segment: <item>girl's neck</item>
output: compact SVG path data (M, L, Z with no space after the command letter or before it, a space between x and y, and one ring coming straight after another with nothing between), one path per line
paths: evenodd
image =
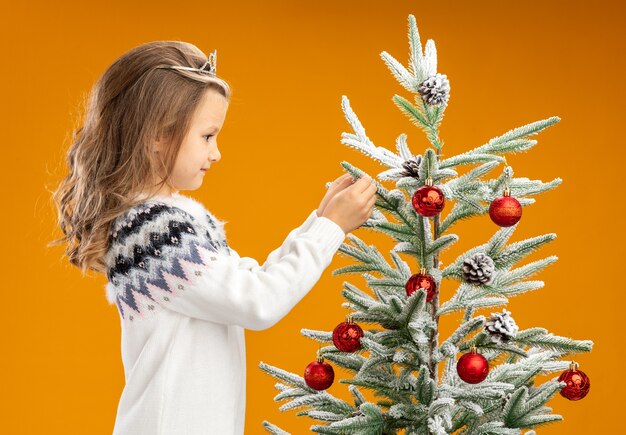
M163 182L163 178L158 178L150 188L145 191L142 192L137 196L141 199L156 197L171 197L175 195L173 194L178 194L178 190L173 187L168 181ZM155 192L154 188L158 187L159 185L159 190Z
M143 192L138 195L138 199L147 199L163 197L167 197L171 198L179 195L179 193L180 192L169 189L162 189L157 192L150 193L146 192Z

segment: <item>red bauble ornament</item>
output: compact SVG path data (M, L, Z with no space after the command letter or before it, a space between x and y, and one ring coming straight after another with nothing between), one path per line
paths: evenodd
M467 383L474 384L481 382L486 378L489 372L489 365L485 357L478 353L476 347L472 347L469 353L463 355L457 362L457 372L460 378Z
M588 376L582 371L578 369L578 365L575 361L570 364L570 369L566 370L559 376L558 381L564 381L568 384L560 390L560 394L567 399L574 401L584 398L587 394L590 388L590 382Z
M432 178L427 178L425 186L422 186L416 190L412 198L412 204L417 213L423 216L428 217L435 216L443 210L445 203L445 198L442 191L437 187L432 185Z
M504 189L503 196L496 198L490 205L489 214L493 222L502 227L507 227L515 225L522 217L522 207L517 199L510 196L509 188L508 187Z
M334 371L332 366L324 361L323 356L318 356L317 361L312 362L305 368L304 377L306 384L310 387L316 390L324 390L331 386L334 380Z
M425 268L422 268L420 273L412 275L409 279L405 285L405 288L407 296L411 296L414 292L421 288L425 289L427 292L427 296L426 301L429 302L433 299L437 291L437 287L434 278L426 274Z
M357 324L352 321L352 317L348 316L348 320L337 325L333 331L333 343L338 349L344 352L353 352L361 348L360 340L364 335L362 328Z

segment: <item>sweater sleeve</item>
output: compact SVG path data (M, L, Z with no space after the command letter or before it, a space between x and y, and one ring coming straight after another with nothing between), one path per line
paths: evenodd
M318 217L314 211L304 224L291 231L280 247L272 252L262 266L251 257L242 257L230 247L227 252L214 246L208 238L197 236L203 231L195 225L192 217L182 211L169 216L177 222L180 229L176 242L178 247L162 257L159 268L178 267L184 277L171 275L165 270L160 271L172 292L171 296L163 299L165 307L190 317L225 324L235 324L250 330L261 330L269 328L285 316L312 288L332 261L333 256L343 242L346 234L336 223L325 217ZM172 222L162 221L163 228L171 228Z

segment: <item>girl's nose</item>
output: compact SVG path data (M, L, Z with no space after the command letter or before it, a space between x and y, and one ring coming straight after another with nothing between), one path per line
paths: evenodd
M209 156L209 160L212 162L216 162L220 160L221 159L221 155L219 151L218 150L214 150L216 151Z

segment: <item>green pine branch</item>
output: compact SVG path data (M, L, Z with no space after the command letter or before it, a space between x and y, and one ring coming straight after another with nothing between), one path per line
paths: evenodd
M546 414L541 407L546 402L558 391L565 385L565 382L548 381L540 386L531 397L528 389L525 385L514 392L504 408L504 422L508 427L515 428L532 427L558 420L562 420L562 416L554 414Z
M288 432L269 422L264 420L262 423L263 427L271 434L276 435L290 435L292 434Z
M406 115L412 123L423 130L427 138L433 147L438 150L442 148L444 144L439 137L438 133L439 127L444 115L444 107L431 108L427 107L420 95L415 97L415 101L418 106L414 106L411 102L399 95L394 95L392 100L402 113Z
M364 415L359 415L334 422L326 426L312 426L311 430L319 433L330 434L351 434L374 435L382 434L385 423L382 411L378 406L370 403L365 403L359 407L359 411Z
M592 340L576 340L566 337L556 336L542 328L535 327L520 331L516 335L513 341L520 345L532 346L564 354L586 352L591 352L593 345Z

